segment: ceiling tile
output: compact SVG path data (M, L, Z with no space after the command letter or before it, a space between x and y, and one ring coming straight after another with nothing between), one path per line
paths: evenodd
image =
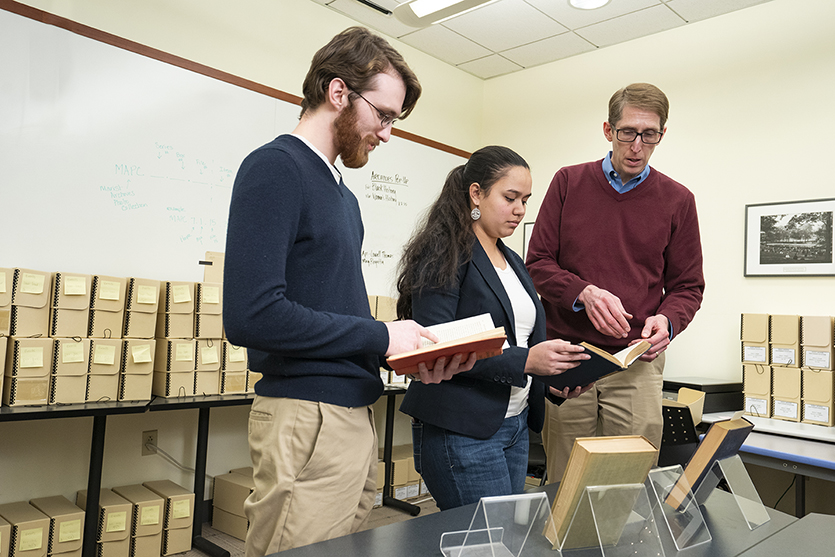
M496 54L485 57L458 65L457 67L478 77L485 79L517 71L524 68Z
M527 68L595 50L597 47L572 32L570 32L504 51L500 54L505 57L525 68Z
M607 46L631 40L687 24L684 20L664 5L652 7L579 29L574 32L598 46Z
M335 0L327 4L327 6L351 18L364 25L375 29L393 37L399 37L403 35L414 31L416 29L401 22L392 15L387 16L376 10L354 0ZM388 9L392 10L399 3L393 0L372 0L376 3Z
M454 65L491 55L491 51L441 25L432 25L399 38L401 41L443 61Z
M444 22L443 25L469 38L487 48L497 52L566 32L566 28L522 0L500 0L496 2Z
M771 0L671 0L666 3L672 9L687 21L690 22L702 20L712 17L770 1Z
M592 10L583 10L572 7L567 0L524 0L563 25L571 29L575 29L617 17L652 6L661 4L662 0L613 0L603 7Z

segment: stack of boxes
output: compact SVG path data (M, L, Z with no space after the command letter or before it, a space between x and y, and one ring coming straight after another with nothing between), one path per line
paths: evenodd
M155 339L156 317L159 301L160 281L132 277L127 279L127 289L123 335L124 341L122 353L119 386L119 401L140 401L149 399L152 391L153 372L156 343Z
M7 534L3 537L7 542L0 541L0 552L2 552L4 542L8 548L6 553L10 557L47 557L50 518L26 502L16 502L0 505L0 536L5 530Z
M113 492L130 502L132 506L132 519L131 523L129 553L130 557L159 557L162 543L163 501L162 497L141 485L129 485L111 488Z
M422 479L415 469L412 444L400 445L392 447L392 495L395 499L404 500L414 499L422 495ZM378 462L378 500L381 500L383 486L384 462ZM382 449L380 449L380 458L382 455Z
M162 281L161 286L156 331L156 356L154 360L153 394L162 397L194 396L196 357L197 344L194 338L194 282Z
M254 489L253 469L249 467L232 470L227 474L219 475L214 478L213 496L213 510L212 527L217 530L223 532L241 540L245 540L249 525L248 521L244 513L244 502Z
M195 494L169 480L143 482L143 486L160 496L163 501L163 519L162 548L161 555L166 556L184 552L190 550L192 544L193 518L193 511L195 499Z
M741 329L745 406L746 414L789 421L833 426L833 316L809 316L754 314L742 314L742 325Z

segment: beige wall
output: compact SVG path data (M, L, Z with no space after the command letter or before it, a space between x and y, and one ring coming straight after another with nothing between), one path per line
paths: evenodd
M776 0L745 10L485 82L484 143L503 143L518 150L533 167L534 192L527 220L532 221L554 172L562 166L601 158L610 148L601 131L611 93L630 82L647 81L659 85L671 100L668 132L650 164L688 186L696 196L700 219L707 285L702 308L689 328L674 342L668 352L666 377L697 375L733 379L741 377L739 330L741 312L784 314L835 315L835 278L743 278L745 204L835 197L835 186L827 171L834 120L831 100L835 89L835 37L830 26L835 19L835 4L827 0ZM521 236L512 239L514 248L521 250Z

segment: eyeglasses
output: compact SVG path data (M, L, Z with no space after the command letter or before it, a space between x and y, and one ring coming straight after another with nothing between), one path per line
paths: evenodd
M659 132L655 130L649 130L639 133L634 130L628 129L616 129L616 136L619 141L629 143L633 142L637 137L641 138L642 143L647 145L659 143L663 135L663 132Z
M400 118L389 115L378 108L361 94L355 91L351 91L358 96L374 109L378 114L382 128L386 128L393 125Z

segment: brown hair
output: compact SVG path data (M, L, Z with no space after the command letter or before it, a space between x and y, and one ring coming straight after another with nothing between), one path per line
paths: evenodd
M608 121L614 127L621 119L623 108L628 105L657 114L660 120L660 132L664 129L668 117L669 107L669 102L665 94L656 86L646 83L634 83L619 90L610 98Z
M402 112L398 117L402 119L411 113L421 94L421 86L416 76L399 53L383 38L372 33L364 27L351 27L338 34L314 55L310 68L303 84L302 117L306 111L315 109L325 101L330 83L334 78L341 78L352 91L362 93L369 89L372 80L378 73L393 72L400 76L407 88Z

